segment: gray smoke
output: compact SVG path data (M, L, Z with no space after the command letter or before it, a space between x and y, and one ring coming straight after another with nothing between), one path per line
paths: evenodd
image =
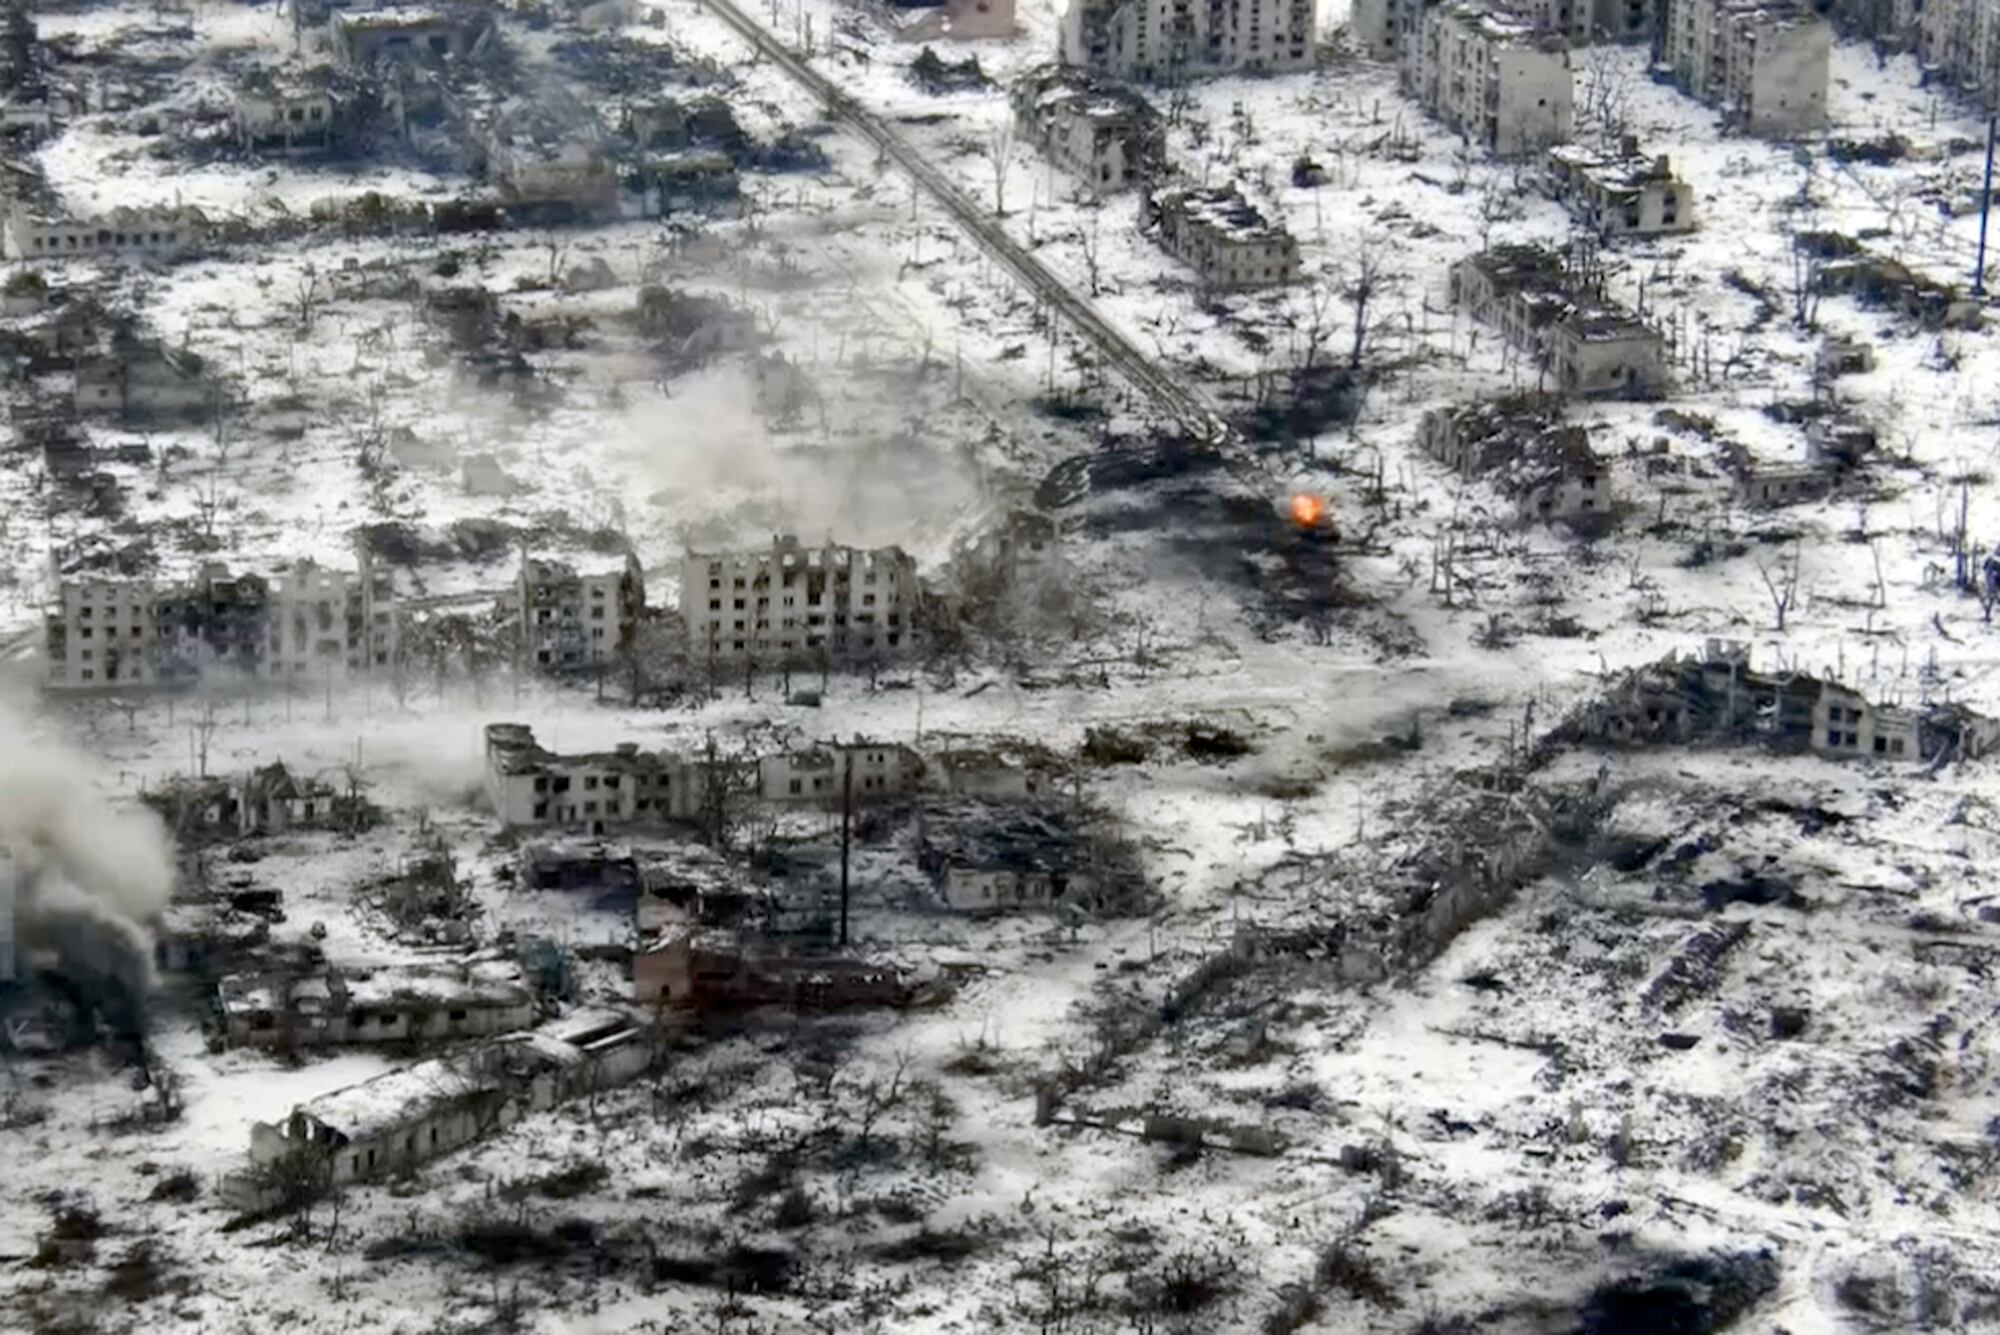
M175 875L170 843L162 823L151 811L113 807L91 783L92 762L57 739L33 728L10 703L0 705L0 844L14 865L17 882L17 937L25 968L51 976L84 1010L94 1010L116 1029L135 1031L145 995L153 984L151 924L167 904Z

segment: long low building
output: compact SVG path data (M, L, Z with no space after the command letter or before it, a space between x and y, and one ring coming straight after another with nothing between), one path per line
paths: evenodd
M1449 273L1451 300L1475 319L1498 330L1506 340L1533 358L1552 382L1540 388L1567 395L1650 399L1661 392L1666 382L1664 340L1658 331L1606 299L1601 279L1574 271L1562 253L1532 245L1508 245L1475 254L1455 262Z
M315 1195L331 1187L391 1177L502 1131L525 1116L633 1079L651 1064L655 1046L646 1031L626 1015L613 1011L586 1011L531 1031L509 1036L468 1051L398 1069L298 1105L283 1122L252 1124L249 1169L224 1178L222 1197L239 1210L269 1209L292 1197Z
M361 971L327 969L292 978L225 977L218 985L217 1006L225 1040L230 1046L297 1047L442 1041L489 1036L532 1025L537 1015L536 999L511 964L488 963L465 966L409 966Z

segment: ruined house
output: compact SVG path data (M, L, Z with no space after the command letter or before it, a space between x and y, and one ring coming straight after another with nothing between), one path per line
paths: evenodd
M699 362L714 356L753 349L757 341L757 325L754 313L719 297L648 284L639 290L635 312L640 331L674 358Z
M188 254L204 241L209 229L208 219L198 210L188 206L149 208L120 207L96 217L72 217L17 205L6 210L4 232L8 253L15 258L35 261L62 258L137 258L168 260Z
M486 789L492 808L505 827L577 828L596 835L621 826L693 819L699 815L707 780L701 765L669 753L641 751L635 744L623 744L608 752L557 754L540 746L526 725L498 723L486 727Z
M758 662L774 668L782 664L850 663L899 658L915 647L919 591L914 561L898 547L863 550L832 543L809 548L792 535L778 535L765 550L722 553L688 552L681 567L681 614L693 655L712 664Z
M1635 136L1626 136L1615 153L1571 144L1556 145L1547 152L1541 181L1547 193L1569 211L1578 223L1608 241L1625 236L1650 236L1691 231L1696 226L1692 187L1675 175L1665 155L1648 158L1641 153Z
M1608 463L1591 447L1586 429L1563 421L1559 404L1537 396L1517 396L1427 411L1420 421L1419 444L1425 453L1464 477L1483 477L1516 502L1523 520L1600 526L1613 518L1613 499Z
M427 62L474 59L498 39L491 13L481 7L461 3L444 8L392 4L364 10L341 10L331 16L332 47L339 59L350 69L364 70L384 62Z
M965 913L988 913L1049 908L1067 902L1088 902L1097 888L1091 839L1065 807L1049 803L962 801L926 805L919 840L919 864L930 877L942 904Z
M906 1004L912 991L897 968L837 955L791 953L753 931L691 925L665 931L655 944L635 954L633 961L633 999L636 1004L711 1013L774 1007L797 1011Z
M490 963L459 966L408 966L370 970L326 968L295 976L256 977L230 975L218 982L216 1010L223 1037L230 1046L277 1047L291 1049L364 1044L443 1042L513 1031L535 1022L537 1001L511 964Z
M1454 262L1448 275L1451 300L1475 319L1494 328L1532 360L1552 382L1547 388L1564 394L1646 399L1662 392L1666 382L1664 341L1659 332L1605 298L1601 276L1575 270L1562 254L1534 245L1503 245Z
M143 800L161 815L175 835L185 842L283 834L296 830L353 830L372 823L376 814L358 793L345 792L320 777L298 778L280 761L233 778L178 776L144 793Z
M1871 702L1854 688L1800 671L1757 671L1752 665L1747 644L1710 639L1698 655L1676 655L1623 673L1602 695L1565 724L1562 733L1573 738L1628 745L1756 740L1781 750L1807 751L1824 756L1927 763L1980 758L2000 742L2000 724L1952 704L1891 705Z
M1301 269L1297 242L1281 224L1270 221L1233 186L1213 188L1179 186L1145 194L1139 211L1142 230L1151 230L1167 252L1194 269L1204 290L1235 291L1288 283L1296 279Z
M1058 168L1080 179L1094 192L1109 193L1154 179L1165 167L1165 136L1163 119L1144 97L1123 88L1059 69L1034 73L1015 86L1010 97L1017 127L1024 138L1042 151Z
M523 845L516 859L515 885L525 890L599 894L610 898L637 894L642 886L639 864L629 848L592 839L559 839L534 840Z
M115 346L108 355L80 361L75 370L74 402L79 414L116 416L129 421L199 418L209 412L219 393L202 358L192 352L137 343Z
M598 114L556 83L543 82L528 96L508 99L481 127L477 135L483 167L513 206L568 215L592 215L614 207L620 182L609 153L608 139Z
M1954 328L1977 329L1983 322L1982 304L1960 292L1958 288L1929 278L1897 260L1863 253L1830 258L1817 269L1816 288L1822 294L1851 296L1860 304L1901 314L1928 329Z
M612 1011L580 1011L528 1033L504 1038L464 1052L402 1068L301 1104L281 1124L255 1123L251 1129L250 1170L225 1178L222 1197L238 1209L259 1209L336 1186L397 1175L503 1130L525 1116L630 1080L651 1065L654 1044L629 1018Z
M239 144L251 151L294 155L332 150L341 142L355 104L353 91L345 86L332 66L315 64L252 70L236 84L235 120Z
M523 661L545 671L556 673L602 668L631 649L644 609L644 578L636 559L628 553L623 559L583 570L569 563L523 556L515 587L515 613Z
M1044 748L1029 742L975 740L968 744L953 740L930 752L926 764L935 789L952 796L988 799L1028 799L1054 794L1061 769L1055 756Z
M917 4L897 3L890 7L893 29L898 39L907 42L997 39L1013 36L1017 30L1015 0L937 0L933 3Z
M918 790L924 775L924 761L910 748L901 744L855 739L848 742L823 743L759 757L757 763L758 792L766 801L840 807L845 790L855 805L906 796Z

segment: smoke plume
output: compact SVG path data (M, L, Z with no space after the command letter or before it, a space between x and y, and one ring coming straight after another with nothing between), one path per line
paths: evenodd
M10 703L0 703L0 845L12 859L17 878L17 936L25 967L48 976L85 1010L95 1010L116 1030L136 1032L144 999L153 982L151 924L166 904L174 882L174 862L165 828L150 811L112 807L91 783L91 761L30 724Z

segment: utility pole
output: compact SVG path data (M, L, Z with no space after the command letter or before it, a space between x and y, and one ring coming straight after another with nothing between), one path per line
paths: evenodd
M1990 116L1984 173L1976 264L1971 292L1975 296L1985 296L1985 268L1989 218L1992 199L1996 127L2000 127L2000 116Z
M847 946L849 938L850 849L851 837L852 749L843 750L841 845L839 920L839 944L843 949Z

